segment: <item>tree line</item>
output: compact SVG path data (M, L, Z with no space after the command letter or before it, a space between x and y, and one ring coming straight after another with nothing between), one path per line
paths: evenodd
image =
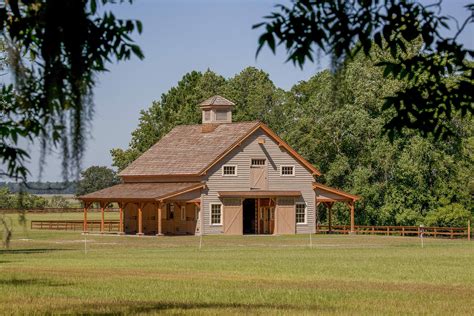
M380 225L446 225L465 226L473 211L474 181L474 152L473 121L471 116L465 117L455 115L447 123L454 134L442 140L429 135L422 135L417 130L405 129L392 135L390 140L384 133L384 127L396 114L396 109L383 110L385 98L406 87L406 82L385 76L376 64L390 57L382 51L377 49L368 57L360 53L337 71L321 71L308 80L297 83L288 91L278 88L264 71L249 67L233 77L228 79L210 70L203 72L193 71L184 75L177 85L165 93L146 110L141 111L138 127L133 131L129 147L125 149L116 148L111 150L114 166L122 170L142 153L149 148L176 125L199 123L201 118L197 103L210 96L220 94L236 103L233 115L233 121L260 120L267 124L295 149L324 173L317 181L360 195L362 199L356 206L356 220L357 224ZM335 206L335 223L348 223L349 215L345 206ZM326 221L326 212L320 208L320 222Z

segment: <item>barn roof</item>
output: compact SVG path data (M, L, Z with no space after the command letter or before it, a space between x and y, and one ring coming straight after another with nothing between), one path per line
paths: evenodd
M258 126L259 122L249 122L220 124L213 132L201 133L202 125L184 125L176 127L122 171L119 176L135 176L144 175L148 176L181 175L197 175L230 147L247 135Z
M207 99L199 104L201 107L214 106L234 106L235 104L231 101L221 96L217 95Z
M267 126L259 121L229 123L219 124L213 131L202 133L202 125L182 125L176 127L122 171L119 175L124 177L131 176L197 176L205 174L208 170L258 129L262 129L283 148L311 172L315 175L322 175L319 171L286 143Z
M121 201L134 200L153 201L166 199L181 194L203 188L205 186L201 183L191 182L183 182L181 183L123 183L91 193L78 197L80 200L87 201Z

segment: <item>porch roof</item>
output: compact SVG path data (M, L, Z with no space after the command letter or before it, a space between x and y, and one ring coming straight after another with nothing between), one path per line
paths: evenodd
M315 192L316 196L316 200L319 202L336 202L341 201L352 202L360 199L360 197L356 195L351 194L338 189L334 188L318 183L314 182L313 184L313 188Z
M218 191L219 197L226 198L236 198L240 197L251 198L257 198L280 197L297 197L303 194L299 191L285 191L265 190L253 191Z
M176 182L174 183L123 183L78 197L78 199L88 202L111 201L109 202L142 201L160 201L199 189L203 188L205 184L194 182Z

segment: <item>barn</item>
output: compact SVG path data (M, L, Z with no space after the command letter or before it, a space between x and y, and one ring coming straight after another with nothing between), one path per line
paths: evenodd
M327 205L330 220L332 205L337 202L345 203L350 213L351 231L354 231L354 203L360 197L318 183L316 178L322 174L261 121L232 122L233 102L221 96L214 96L199 104L202 115L202 124L177 126L133 162L119 174L123 183L79 197L84 203L84 232L88 233L87 212L92 203L99 203L102 210L101 232L104 231L104 210L110 203L118 203L120 212L119 234L156 235L205 234L226 234L231 235L254 234L283 234L314 233L316 229L318 204Z

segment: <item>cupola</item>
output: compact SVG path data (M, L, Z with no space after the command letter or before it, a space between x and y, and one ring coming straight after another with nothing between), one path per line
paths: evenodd
M218 125L226 123L232 123L232 110L235 104L229 100L221 96L217 95L207 99L199 104L202 111L202 132L212 132Z

